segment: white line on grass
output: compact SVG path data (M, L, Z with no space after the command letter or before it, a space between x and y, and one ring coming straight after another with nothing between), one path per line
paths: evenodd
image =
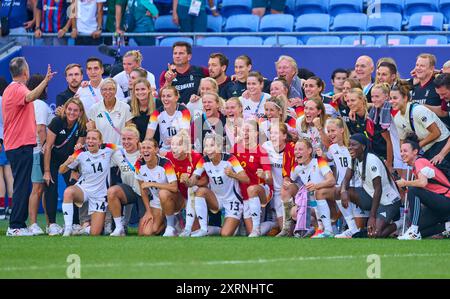
M266 259L240 260L197 261L181 262L161 262L117 263L80 264L82 268L117 268L130 267L134 268L151 267L183 266L190 265L202 266L219 265L259 264L283 262L298 262L322 260L338 260L361 259L367 258L367 255L344 255L342 256L323 256L301 257ZM40 266L14 267L2 266L0 268L0 272L5 272L24 271L67 268L67 264L61 263L63 264L44 265ZM426 253L422 254L414 253L408 254L391 254L379 255L383 258L400 258L423 257L446 257L450 256L450 253L434 254L430 254Z

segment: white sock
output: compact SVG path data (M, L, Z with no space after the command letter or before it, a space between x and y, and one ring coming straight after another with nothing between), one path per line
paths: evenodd
M411 225L410 228L412 230L417 234L419 230L417 225Z
M115 217L117 218L113 218L116 228L117 229L123 229L122 217Z
M193 222L194 224L196 214L195 213L195 203L194 199L195 197L190 195L191 191L190 193L188 189L188 198L186 206L186 217L185 230L190 231L192 230Z
M393 223L395 224L397 229L400 229L403 225L403 220L402 218L398 220Z
M216 235L220 235L221 227L213 226L207 226L207 232L209 236Z
M202 230L207 231L208 229L207 221L208 217L208 213L207 206L205 198L201 197L195 197L195 212L199 221L200 226Z
M330 210L328 204L326 200L317 200L317 208L319 215L320 220L321 220L324 227L324 231L332 233L333 231L331 223L330 214Z
M73 220L73 203L63 203L62 206L63 215L64 219L65 227L68 229L72 230Z
M90 225L86 227L85 226L85 230L86 234L90 235L90 229L91 229Z
M339 209L344 217L345 220L348 226L348 227L353 234L359 231L356 224L351 207L349 206L346 208L343 207L342 204L341 200L336 201L336 203L339 208Z
M270 221L266 221L262 223L261 224L261 235L265 235L270 232L272 228L276 226L278 224L275 222Z
M175 215L166 215L166 225L168 226L175 227Z
M260 229L261 217L261 205L259 197L251 197L253 198L249 198L248 203L251 215L253 227L253 230L258 229Z
M446 221L448 222L445 222L445 227L446 231L450 231L450 221Z
M324 227L321 219L320 218L320 214L318 209L317 206L312 208L314 211L316 217L315 217L317 221L318 230L324 231Z

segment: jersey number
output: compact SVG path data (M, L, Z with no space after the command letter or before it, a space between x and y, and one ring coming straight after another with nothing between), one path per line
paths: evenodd
M106 210L105 203L106 202L101 202L103 203L99 206L98 202L97 204L96 202L96 210L100 210L104 211Z
M168 136L170 137L173 136L177 134L177 131L175 127L169 127L167 128L168 132Z
M341 161L341 166L344 167L348 167L348 162L346 157L339 157L340 163Z
M230 202L230 210L233 211L233 210L235 211L239 211L239 206L240 206L239 202L235 202L237 201L233 202ZM233 207L233 203L234 205L234 210Z
M218 176L220 177L214 177L213 175L212 179L213 179L215 184L217 185L221 185L223 184L223 180L222 177Z
M103 170L101 162L100 162L96 170L95 164L91 164L92 167L95 174L98 170L98 172L103 172Z

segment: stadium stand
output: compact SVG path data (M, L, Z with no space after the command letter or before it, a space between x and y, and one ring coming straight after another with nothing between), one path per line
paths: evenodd
M160 16L156 19L155 24L155 31L158 32L179 32L180 30L179 26L175 25L172 20L172 16L170 15L163 15L165 16Z
M372 36L362 36L360 40L360 36L346 36L342 38L341 45L349 46L347 45L356 46L368 46L375 45L375 38Z
M200 46L227 46L228 44L228 39L225 37L219 37L212 36L208 37L205 37L197 40L197 45Z
M309 45L325 45L334 46L339 45L341 44L341 40L340 37L336 36L313 36L308 39L306 44Z
M208 15L207 18L207 31L210 32L222 32L223 23L224 21L222 16L216 16Z
M344 31L366 31L367 25L367 15L360 13L344 13L336 16L334 19L332 27L330 29L333 31L343 32Z
M304 0L298 1L299 0L295 1L294 12L295 15L312 14L323 13L327 13L328 11L328 0Z
M238 36L233 38L229 41L229 45L236 46L258 46L263 44L263 40L261 37L253 36Z
M239 15L234 15L229 17L227 20L224 28L226 32L257 32L259 27L259 17L255 15L249 14L237 14Z
M286 45L290 46L297 45L300 43L303 44L302 41L299 41L296 37L292 36L280 36L279 35L278 40L276 36L269 36L264 40L263 45L272 46L276 45L280 45L284 46Z
M277 32L275 31L284 32L291 32L293 31L294 23L294 18L292 15L288 14L268 14L270 15L266 15L261 18L259 27L259 31L264 32Z
M180 37L176 36L178 37L166 37L159 41L159 46L169 46L171 47L175 42L182 41L190 43L192 46L193 42L193 39L188 37Z
M414 39L413 44L418 45L425 45L430 46L439 45L443 45L448 44L448 40L445 36L439 35L420 35L422 36L418 36Z
M363 0L330 0L329 5L329 13L333 18L339 15L346 13L362 13L363 7Z
M440 13L434 13L429 12L425 13L416 13L411 16L409 20L408 31L441 31L443 27L443 23L444 19L443 15Z
M227 18L230 16L238 14L250 14L252 5L251 0L223 0L222 3L222 7L220 12L223 16Z
M402 15L399 13L384 13L384 12L379 15L369 15L367 22L367 31L401 31L402 21Z
M383 46L389 45L390 46L405 45L409 45L411 41L410 37L403 35L390 35L389 34L388 39L386 44L386 36L378 36L375 43L376 45Z

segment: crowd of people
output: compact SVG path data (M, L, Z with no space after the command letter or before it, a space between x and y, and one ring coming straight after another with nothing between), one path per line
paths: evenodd
M354 69L338 68L331 73L332 89L327 93L324 81L308 70L299 68L294 57L283 55L274 63L277 75L272 81L253 69L251 57L242 54L235 59L233 76L225 74L231 63L223 53L211 53L207 67L191 65L192 47L183 41L172 46L173 62L159 74L159 89L154 74L142 67L142 54L136 50L126 52L123 61L124 71L111 78L103 78L103 62L95 57L88 58L85 65L69 64L65 70L67 89L58 94L54 115L45 102L48 82L56 75L49 66L46 75L31 75L26 59L18 56L9 62L13 83L2 85L2 123L4 129L1 154L0 217L9 217L8 236L25 236L45 234L37 220L38 207L42 197L48 235L95 235L126 236L133 212L139 217L138 236L156 235L190 237L245 235L249 237L267 236L309 238L378 238L397 237L403 240L418 240L424 237L448 237L450 233L450 61L438 70L435 56L426 53L420 54L408 78L400 78L396 63L392 58L384 57L375 62L368 56L361 56L355 62ZM62 174L67 186L62 197L63 227L57 224L58 174ZM5 189L11 201L12 210L5 210Z

